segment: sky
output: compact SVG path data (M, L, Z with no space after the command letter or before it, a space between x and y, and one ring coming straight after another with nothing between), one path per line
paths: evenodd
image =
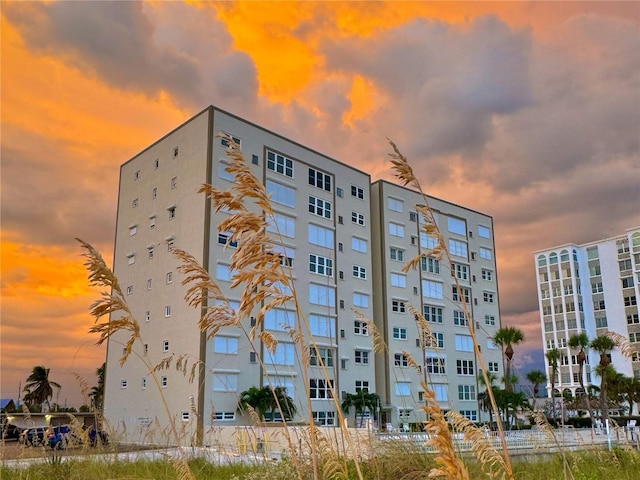
M77 236L94 245L112 263L119 165L207 106L212 104L370 173L373 179L390 179L387 136L409 157L426 193L493 216L502 322L522 329L526 338L514 356L516 373L543 367L533 251L570 242L578 244L617 235L640 223L640 2L186 2L1 2L1 290L0 397L16 397L34 365L50 367L50 378L63 385L52 400L77 406L84 402L78 377L93 386L106 352L88 332L94 321L87 311L100 292L88 288Z

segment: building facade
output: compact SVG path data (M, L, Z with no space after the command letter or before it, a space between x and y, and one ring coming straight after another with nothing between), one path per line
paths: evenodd
M456 316L456 304L451 302L451 267L442 264L441 272L408 273L404 287L397 286L399 262L387 254L392 245L414 251L413 237L419 238L418 221L408 219L413 204L421 201L414 192L383 181L371 186L370 175L216 108L209 107L122 165L121 169L114 260L114 268L129 306L140 327L140 340L134 344L131 358L119 365L130 333L115 333L108 342L104 417L132 440L143 441L153 425L166 425L167 411L186 434L209 429L213 424L232 425L251 421L236 410L240 393L254 386L283 386L298 408L298 416L326 426L337 425L338 413L332 397L365 391L379 393L382 405L368 415L385 424L421 420L419 379L399 380L410 375L405 368L395 368L395 353L376 357L368 328L356 315L355 309L378 325L394 351L401 351L400 339L419 360L424 352L415 350L416 322L408 313L401 319L398 301L415 302L419 308L433 307L435 323L442 328L443 342L434 345L448 370L435 374L448 393L440 395L444 408L456 408L477 419L477 363L462 330L464 319ZM257 330L267 330L278 342L273 352L268 351L257 336L252 340L244 333L257 326L253 315L243 319L241 326L225 326L210 340L199 328L200 311L187 305L174 247L187 251L206 267L233 309L239 307L240 291L231 288L230 258L235 248L227 232L218 232L218 225L230 213L212 210L210 201L196 190L205 183L227 190L235 178L226 170L229 137L239 145L247 163L270 194L275 215L267 229L274 238L284 266L291 269L299 309L289 304L267 312ZM485 343L500 324L491 217L432 198L445 226L444 234L456 249L454 268L472 308L477 332ZM310 353L308 367L302 361L301 342L293 342L292 331L310 332L317 345ZM441 299L424 296L426 277L441 285ZM406 225L407 236L401 240L387 230L389 222ZM490 369L503 370L499 350L489 350ZM390 195L406 205L401 212L387 208Z
M624 235L580 245L567 244L535 252L536 274L538 290L539 308L545 354L551 349L557 348L560 353L558 376L555 383L556 393L562 392L574 395L581 394L577 350L568 346L570 336L585 332L590 340L609 331L615 332L629 339L636 351L631 358L625 358L617 348L611 352L612 366L625 376L640 378L640 325L637 302L640 273L640 227L628 229ZM598 352L587 350L587 363L584 369L584 385L600 385L600 378L593 372L599 361ZM551 367L547 364L547 392L551 391Z

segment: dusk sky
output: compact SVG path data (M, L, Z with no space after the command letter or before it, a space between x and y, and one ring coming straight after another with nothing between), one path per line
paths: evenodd
M83 402L74 372L94 386L96 369L104 360L105 352L87 332L94 322L87 309L99 293L88 288L77 236L96 246L111 265L116 214L119 165L211 103L371 174L373 179L391 178L386 137L393 139L408 157L428 194L493 216L502 322L522 329L527 342L515 349L516 374L542 364L533 251L569 242L582 243L616 235L640 224L640 2L414 2L302 3L236 2L188 3L166 2L1 2L1 201L2 241L1 397L18 398L18 389L36 364L51 368L50 378L62 384L59 400L77 406Z

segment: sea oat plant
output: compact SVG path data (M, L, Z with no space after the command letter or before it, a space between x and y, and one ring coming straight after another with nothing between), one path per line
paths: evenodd
M237 310L232 309L221 289L195 257L180 249L173 251L181 262L179 269L185 276L183 283L187 288L185 299L190 306L201 309L200 329L210 340L224 327L235 326L243 332L254 352L271 390L275 393L274 386L264 367L259 340L271 354L275 351L278 341L271 333L262 328L265 316L269 310L286 305L294 307L298 321L298 328L287 327L288 334L296 347L296 355L301 366L301 376L308 385L309 351L314 351L325 378L337 411L339 425L346 440L347 450L355 461L358 477L362 478L353 444L350 438L330 376L297 298L291 269L282 259L282 244L269 194L247 164L238 146L232 141L228 141L227 154L229 163L225 170L236 178L229 190L221 190L205 184L198 191L207 195L214 212L224 211L229 214L217 227L219 232L230 232L229 241L237 245L230 257L231 289L240 289L240 303ZM346 463L339 465L339 457L332 444L320 442L316 424L311 417L311 400L307 391L308 433L314 478L319 478L320 470L329 471L335 476L346 476ZM283 413L282 421L291 459L302 479L298 456ZM247 329L245 320L253 316L253 326ZM277 396L273 395L279 411L284 412ZM275 235L269 235L267 231L276 229Z
M389 154L395 175L402 185L414 188L422 196L423 204L415 206L422 219L420 226L422 232L437 239L436 246L428 251L421 251L413 258L408 260L403 268L405 272L419 266L422 259L430 256L440 259L444 257L449 265L451 264L450 254L444 243L444 239L437 224L434 213L429 204L428 198L424 192L407 159L400 151L394 142L387 139L393 151ZM463 295L460 300L463 312L467 321L468 332L472 339L474 350L480 365L484 365L483 359L476 337L474 327L475 323L472 318L467 304ZM509 452L501 422L497 422L499 435L501 440L504 461L500 465L505 469L506 477L511 480L513 476ZM487 389L494 413L499 419L499 411L492 390ZM487 369L483 367L482 372L486 385L490 385L490 381L487 375ZM458 291L461 287L456 276L452 276ZM452 467L449 463L444 469ZM429 400L425 408L429 408ZM429 419L426 426L429 428ZM443 442L447 440L444 436Z

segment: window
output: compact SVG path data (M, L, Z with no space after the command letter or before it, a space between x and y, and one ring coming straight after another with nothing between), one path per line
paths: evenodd
M433 249L437 246L439 242L439 238L437 236L429 235L421 231L419 239L420 248L425 249Z
M286 310L273 308L266 311L264 315L264 328L268 330L279 331L288 331L292 328L295 328L295 313Z
M344 195L343 190L343 189L338 187L337 189L336 187L336 193L339 198L343 198Z
M479 251L481 259L492 260L492 252L490 249L482 247L480 247Z
M129 295L133 293L133 286L131 285L126 287L128 288L126 289L127 295Z
M469 305L471 296L469 288L461 287L458 290L458 287L454 285L452 288L452 300L458 302L463 301Z
M309 302L312 304L333 307L335 307L335 289L326 286L315 284L309 284Z
M364 199L364 190L361 188L357 186L353 185L351 185L351 195L359 199Z
M311 196L309 196L308 199L309 200L308 211L313 214L319 216L329 219L331 218L331 203L327 201Z
M461 280L468 280L468 266L460 264L452 263L451 266L451 275Z
M218 176L223 179L233 182L235 179L235 174L232 173L228 171L229 166L226 162L225 160L221 159L220 163L218 165Z
M466 224L464 220L459 219L451 217L447 217L448 225L448 231L459 235L466 236Z
M214 415L214 419L216 420L225 421L230 421L235 420L235 412L215 412Z
M634 284L633 277L628 277L621 279L622 283L622 288L630 288L634 286Z
M361 279L366 279L366 271L365 267L354 265L352 268L353 277Z
M626 316L627 320L627 324L636 324L640 323L639 314L635 313L637 314L631 314Z
M423 308L423 315L426 321L434 323L443 323L443 309L440 307L425 305Z
M239 342L238 338L233 337L219 336L214 336L214 352L224 354L238 354L238 346Z
M488 361L488 371L491 373L499 373L499 363L490 361L489 363Z
M387 201L387 205L389 210L401 213L403 212L403 201L395 198L389 197L388 197Z
M404 236L404 226L396 223L390 222L388 226L389 232L390 235L403 238Z
M488 303L493 304L494 302L494 293L490 292L483 292L483 299L485 303Z
M219 264L217 264L216 269L216 279L224 281L230 281L231 279L232 274L229 265Z
M366 308L368 308L369 301L369 297L367 294L357 293L357 292L353 294L353 305L357 307Z
M426 280L423 279L421 282L422 286L422 294L424 297L438 299L443 299L443 288L442 283Z
M390 259L403 262L404 260L404 250L398 248L392 247L390 247Z
M231 248L237 248L239 242L235 241L231 241L232 234L228 233L219 233L218 236L218 244L230 247Z
M402 327L393 327L393 338L396 339L403 340L407 340L407 329Z
M432 374L441 375L446 375L445 368L445 359L440 357L434 356L429 356L429 355L425 357L425 363L428 373Z
M495 316L491 315L485 315L485 324L491 326L495 326L496 324Z
M366 253L367 251L367 241L356 237L352 237L351 246L352 244L352 250L357 251L362 253Z
M352 223L354 223L358 225L363 226L365 225L365 219L364 215L358 212L352 211L351 214L351 219Z
M294 174L293 169L293 161L283 156L271 151L267 151L267 169L291 178L293 178Z
M128 265L133 265L135 262L135 255L136 254L132 253L128 255L127 256L127 261Z
M470 421L475 422L478 420L477 414L477 410L460 410L460 414L461 414Z
M366 393L370 392L369 391L369 381L356 380L355 385L355 392L358 393L362 391Z
M424 257L424 255L421 259L421 265L422 271L435 274L440 274L440 262L438 259L431 257Z
M331 178L329 175L309 167L309 184L316 187L331 192Z
M624 305L627 306L633 306L637 305L637 301L636 296L635 296L631 295L633 296L628 296L624 297Z
M134 208L138 207L139 203L139 199L138 198L134 198L132 201L132 208Z
M490 237L490 229L484 226L479 225L478 228L478 236L482 238L486 238L489 239Z
M483 280L492 281L493 277L493 273L491 270L483 269L482 270L482 278Z
M126 389L127 387L127 381L126 379L122 379L121 381L121 385L120 388L122 389Z
M142 377L141 382L141 389L146 389L147 385L147 379L146 377Z
M310 331L312 335L319 336L335 338L336 334L335 329L335 322L332 318L325 316L314 314L310 314L308 319ZM265 320L266 322L266 315Z
M405 355L401 354L394 354L394 365L398 367L404 367L402 368L408 367L408 359Z
M397 381L395 384L395 395L398 396L410 396L411 392L410 391L411 382L401 381Z
M394 273L390 273L390 280L391 286L402 288L406 288L406 275Z
M153 215L149 217L150 222L149 224L150 228L155 228L156 224L156 217L157 216Z
M145 314L145 321L148 322L150 321L150 311L146 311Z
M170 185L171 189L175 189L177 186L177 177L173 177L170 182Z
M159 167L159 159L155 159L154 162L154 169L158 169Z
M476 392L475 385L458 385L458 396L459 400L464 401L476 401Z
M457 351L474 352L472 336L466 335L456 334L455 337L455 347Z
M273 218L269 217L267 219L268 224L266 230L269 232L279 234L283 236L291 238L295 238L295 218L282 214L278 213L274 213Z
M323 378L317 379L309 379L309 399L329 399L333 398L332 392L333 384L334 384L333 379L329 381Z
M622 272L627 271L632 269L632 264L631 259L625 259L627 260L619 261L619 268L620 272Z
M417 222L418 220L418 216L417 212L413 211L410 211L409 214L409 220L413 222Z
M334 233L332 230L322 227L310 224L308 227L308 239L309 243L320 246L333 249L334 245Z
M335 426L335 412L331 411L312 411L312 417L315 424L319 426Z
M459 326L467 326L468 322L465 314L463 311L455 310L454 309L453 314L454 325Z
M460 359L456 360L457 372L458 375L471 376L475 376L474 364L473 360L465 360Z
M333 350L329 348L319 347L316 349L315 347L311 346L309 350L309 364L312 366L320 366L319 358L321 360L325 367L333 367L334 364L333 357L334 359Z
M364 336L368 335L368 323L356 320L354 322L354 334L359 335L364 335Z
M294 344L279 342L276 345L273 353L265 348L263 360L265 364L272 365L287 365L291 366L295 364L295 353Z
M640 343L640 332L630 332L629 335L629 339L630 343Z
M238 374L232 373L213 373L213 391L222 392L236 392L238 389Z
M176 207L174 206L167 208L168 214L169 219L171 220L175 218L176 214Z
M466 242L459 241L449 239L449 253L452 255L467 259L467 246Z
M590 277L600 276L601 274L601 269L599 264L597 265L593 265L589 266Z
M309 254L309 271L316 274L331 277L333 276L333 263L332 259L312 254Z
M151 290L152 286L152 279L148 279L147 282L147 290Z
M152 199L156 199L157 197L157 189L155 186L152 190Z
M592 282L591 285L592 293L602 293L603 291L603 286L602 282Z
M365 365L369 364L369 352L364 350L355 350L354 355L354 362L357 364L361 364Z
M166 388L168 385L168 380L167 376L162 376L160 380L161 388Z
M433 391L434 391L436 399L436 401L441 402L447 402L448 400L447 386L442 384L433 384L429 386L431 386Z
M168 340L164 340L163 342L163 346L162 351L166 353L167 352L169 352L170 345Z
M164 309L165 315L165 317L170 317L171 315L171 307L170 305L166 305Z
M437 349L444 349L444 334L440 332L434 332L430 335L427 335L425 341L425 347Z
M394 299L393 301L392 299L392 311L394 312L401 313L405 313L406 311L406 303L403 301Z
M570 284L564 286L564 294L567 295L572 295L573 293L573 286Z
M136 235L137 231L137 225L134 225L129 227L129 232L130 236L132 236Z
M605 310L605 301L603 300L594 300L594 310Z
M275 203L281 204L290 207L295 207L295 191L294 189L272 181L271 180L267 180L265 185L267 194L271 194L271 200Z
M221 145L225 147L229 147L230 145L229 138L238 146L242 145L241 144L241 139L225 132L223 136L220 137L220 141Z

